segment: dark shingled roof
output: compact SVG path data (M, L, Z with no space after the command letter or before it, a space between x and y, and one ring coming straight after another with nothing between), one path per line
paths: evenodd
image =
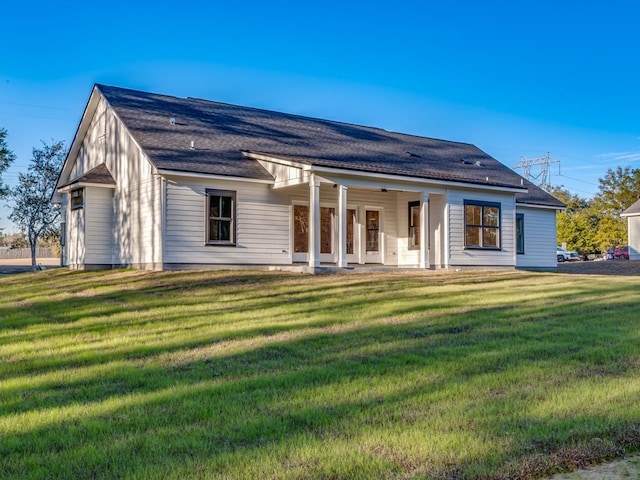
M562 209L565 208L565 204L560 201L553 196L529 181L525 179L524 182L524 186L528 189L528 193L516 193L516 203L524 203L532 205L548 206L555 207Z
M622 211L622 215L626 216L630 215L631 216L639 215L640 213L640 200L638 200L623 212Z
M271 175L256 161L245 156L242 152L253 152L316 166L490 186L522 188L522 177L473 145L389 132L381 129L190 98L180 98L101 85L96 86L126 126L152 163L159 169L260 179L272 179ZM529 194L519 194L518 200L530 203ZM541 201L550 196L544 192L534 192Z
M71 181L62 187L80 183L104 184L107 185L115 185L115 181L108 169L104 163L103 163L81 175Z

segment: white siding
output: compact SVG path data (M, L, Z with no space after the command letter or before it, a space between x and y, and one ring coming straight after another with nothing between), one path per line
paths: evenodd
M145 267L158 267L162 261L162 253L161 222L162 208L161 179L154 174L153 167L105 101L101 99L71 169L70 180L105 162L116 183L114 199L112 247L110 254L114 265L129 265ZM95 234L86 228L85 233L95 237L104 233L105 225L101 224ZM91 253L103 257L102 246ZM69 261L71 264L71 252L69 252Z
M524 215L524 254L517 254L517 267L522 268L555 268L557 265L556 246L556 210L528 207L523 207L517 206L516 211Z
M630 260L640 260L640 216L627 216L628 226L628 230L629 252Z
M290 236L289 231L290 206L288 196L274 190L267 184L236 181L203 181L196 183L184 183L173 180L167 181L165 241L164 263L241 265L262 264L291 264ZM211 189L232 190L236 192L236 246L223 246L205 245L206 227L206 216L205 193L207 188Z
M65 265L67 265L74 269L81 268L84 263L85 255L85 218L84 209L79 209L71 210L68 201L69 195L66 193L67 204L66 225L67 231L66 242L65 246L66 250L66 261Z
M432 267L441 268L446 266L444 249L445 245L445 215L446 199L445 195L437 195L431 194L429 198L429 232L430 236L429 247L429 262Z
M515 266L515 198L514 194L489 193L475 190L457 190L450 189L447 193L449 204L449 242L450 266L483 266L500 267ZM501 247L500 251L480 249L465 249L464 242L465 221L464 210L464 200L473 201L501 203Z
M85 236L86 251L84 263L88 265L112 265L112 260L111 256L113 240L113 222L112 189L107 188L87 187L84 194Z
M420 261L420 249L415 249L409 250L409 211L408 206L409 202L418 201L422 200L422 194L418 193L409 193L401 192L397 194L397 213L392 213L397 216L398 248L398 266L418 266Z

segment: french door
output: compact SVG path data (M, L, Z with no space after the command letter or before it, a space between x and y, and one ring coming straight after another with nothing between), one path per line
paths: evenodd
M381 209L368 209L348 208L346 223L346 254L348 263L382 263L381 224ZM333 263L337 262L338 236L336 208L324 206L320 210L320 261L324 263ZM295 204L293 208L293 262L308 262L309 242L309 209L307 205ZM364 219L359 219L358 211L364 214Z

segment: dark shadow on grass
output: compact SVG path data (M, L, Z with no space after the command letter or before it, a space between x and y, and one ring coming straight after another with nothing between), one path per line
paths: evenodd
M492 441L515 431L510 447L475 455L454 455L434 465L432 458L418 457L406 462L406 452L390 450L383 455L369 445L353 445L365 476L382 476L376 462L401 475L422 475L433 478L472 478L479 465L492 474L485 478L532 478L558 466L564 452L577 448L588 459L591 435L616 448L639 448L640 443L624 414L631 400L621 399L619 417L604 419L596 414L577 413L569 424L554 418L536 418L508 411L509 402L544 398L547 389L559 389L595 378L622 378L637 375L637 323L626 321L639 308L633 297L636 285L582 286L582 295L548 302L496 307L471 305L463 312L445 313L457 302L433 291L437 280L390 278L381 289L379 280L357 278L346 287L350 294L338 298L331 279L294 279L290 276L251 275L241 278L224 275L211 277L188 274L161 276L152 283L144 274L136 278L134 291L101 293L70 303L77 311L65 312L57 301L38 300L26 308L38 321L17 317L9 330L2 328L2 346L16 339L29 340L19 329L45 325L70 327L87 316L104 315L102 329L110 327L110 317L132 306L141 312L181 297L184 306L198 305L203 290L239 298L236 305L213 306L208 315L228 316L241 311L249 319L266 311L265 325L222 333L193 326L194 338L142 346L134 344L110 351L88 349L85 356L62 356L56 361L17 365L2 376L5 380L34 373L63 373L83 366L115 365L77 381L64 377L35 388L3 390L0 419L52 409L85 409L5 436L0 444L0 468L9 478L30 470L32 478L92 478L150 477L180 478L250 474L249 465L238 467L237 461L259 462L261 452L275 456L275 467L264 466L264 478L292 468L283 452L304 440L327 446L372 430L389 428L424 429L423 443L444 432L431 420L439 411L452 409L455 421L446 427ZM530 393L518 393L518 388L488 383L486 379L526 371L531 366L538 377L513 380L530 389L530 382L547 382ZM293 477L324 477L321 465L295 466ZM240 350L208 351L209 346L248 341ZM599 303L591 297L596 294L621 292L615 303ZM482 287L481 276L460 279L472 287ZM484 420L474 414L487 406L497 411ZM154 321L152 317L122 328L122 333ZM180 315L155 318L180 327ZM372 311L372 298L389 308ZM288 314L279 311L283 303L296 305ZM379 319L398 317L397 323L376 323ZM108 274L101 285L117 286ZM102 310L110 298L123 304L110 306ZM99 405L112 402L113 406L100 410Z

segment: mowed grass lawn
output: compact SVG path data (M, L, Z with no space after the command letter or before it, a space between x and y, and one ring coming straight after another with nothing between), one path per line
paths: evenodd
M0 478L5 479L263 479L536 478L640 450L640 277L613 277L521 272L379 273L312 277L280 273L244 272L78 272L48 271L0 277Z

